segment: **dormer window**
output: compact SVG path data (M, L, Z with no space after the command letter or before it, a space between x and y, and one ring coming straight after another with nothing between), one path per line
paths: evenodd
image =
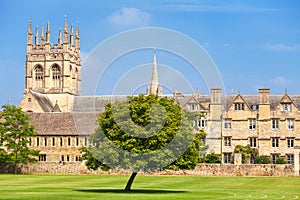
M197 111L198 109L198 104L188 104L188 109L192 111Z
M291 103L281 103L281 111L291 111Z
M244 110L244 103L235 103L234 106L235 110Z
M252 106L251 104L251 109L254 110L258 110L259 106L260 105L254 104Z

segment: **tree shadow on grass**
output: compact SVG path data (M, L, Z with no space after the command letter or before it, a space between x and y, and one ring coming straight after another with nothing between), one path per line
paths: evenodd
M133 189L129 191L125 191L124 189L84 189L80 190L76 190L74 191L80 192L97 193L128 193L145 194L166 194L175 193L173 194L180 193L186 193L186 191L170 190L160 190L142 189Z

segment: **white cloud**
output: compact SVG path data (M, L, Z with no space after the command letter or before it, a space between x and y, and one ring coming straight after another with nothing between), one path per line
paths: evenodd
M260 46L264 49L275 51L295 51L300 50L300 44L289 45L280 43L276 44L267 44Z
M174 3L174 1L170 1L169 5L165 2L164 1L164 6L160 8L162 9L166 9L174 11L193 12L225 12L236 13L263 12L276 11L276 9L271 8L259 7L251 5L244 4L239 1L186 1L179 1Z
M271 83L277 85L285 85L289 82L288 81L285 77L281 76L277 76L279 77L276 77L270 80Z
M149 13L141 11L140 9L127 7L124 7L119 10L115 12L111 15L108 18L109 23L113 24L112 25L124 27L129 27L136 26L134 27L144 26L148 26L150 21L150 17L151 15Z

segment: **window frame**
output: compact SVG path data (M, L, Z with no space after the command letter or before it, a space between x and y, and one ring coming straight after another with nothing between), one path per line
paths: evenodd
M281 103L281 111L287 112L291 112L292 110L292 108L291 103Z
M231 119L225 119L224 122L224 129L227 130L231 130Z
M286 154L286 160L288 164L294 164L294 154Z
M224 146L226 147L230 147L231 145L231 141L232 137L230 136L224 136L223 140L224 138Z
M287 147L290 148L294 148L294 142L295 144L294 139L295 138L287 138Z
M249 144L251 148L257 148L258 144L257 146L257 137L250 137L249 140Z
M232 153L227 153L226 151L223 155L223 160L224 164L231 164L232 162Z
M248 119L249 130L256 130L256 119Z
M61 74L61 69L59 65L58 64L54 64L51 69L53 85L53 87L58 88L60 87Z
M271 140L272 144L272 148L279 148L279 137L272 137Z
M245 103L234 103L234 110L245 110Z
M294 130L294 123L295 125L294 121L296 120L292 119L286 119L286 125L288 130Z
M272 130L279 130L279 119L274 118L272 119L271 120L271 124Z

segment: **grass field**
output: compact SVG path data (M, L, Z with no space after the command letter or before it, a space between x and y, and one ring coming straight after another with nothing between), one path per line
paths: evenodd
M282 199L300 199L300 178L286 177L206 177L184 176L146 176L138 175L135 180L132 187L133 191L125 193L123 189L129 177L130 176L124 176L108 175L104 176L94 175L0 175L0 199L26 199L30 200L37 199L96 199L101 200L110 199L123 200L121 199L129 200L172 199L170 200L199 199L265 199L269 200Z

